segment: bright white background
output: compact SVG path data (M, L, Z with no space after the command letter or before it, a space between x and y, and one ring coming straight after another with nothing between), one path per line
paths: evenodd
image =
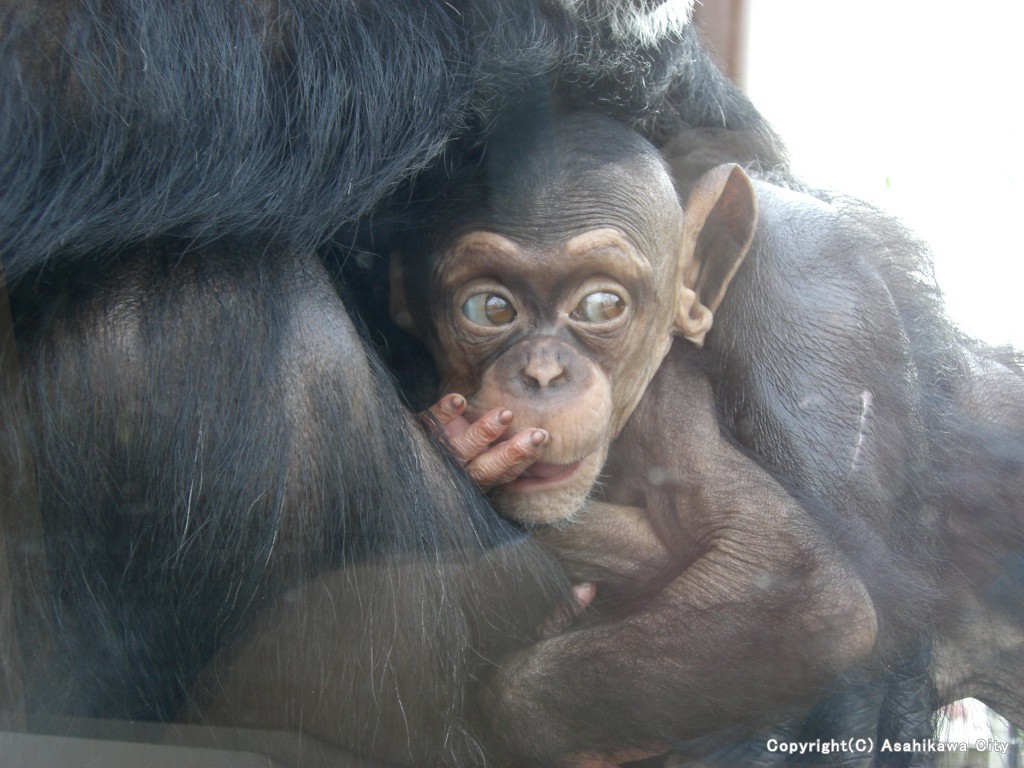
M862 197L899 216L933 246L937 274L952 316L965 331L992 343L1013 342L1024 349L1024 141L1024 41L1024 2L1016 0L962 2L909 0L749 0L745 87L756 105L783 136L798 174L813 184Z

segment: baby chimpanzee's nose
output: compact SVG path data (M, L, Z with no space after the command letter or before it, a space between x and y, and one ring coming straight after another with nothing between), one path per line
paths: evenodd
M541 344L527 348L524 352L526 360L522 370L524 381L529 388L543 388L556 387L565 382L568 376L568 372L562 361L562 357L558 350L552 344Z

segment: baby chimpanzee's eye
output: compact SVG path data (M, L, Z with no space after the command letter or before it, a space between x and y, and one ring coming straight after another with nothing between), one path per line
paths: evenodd
M623 298L616 294L608 291L597 291L587 295L581 300L572 314L572 318L578 321L597 323L607 322L618 318L625 312L626 304Z
M474 323L486 326L497 326L508 325L514 321L517 314L510 301L499 294L487 292L475 294L465 301L461 310L464 316Z

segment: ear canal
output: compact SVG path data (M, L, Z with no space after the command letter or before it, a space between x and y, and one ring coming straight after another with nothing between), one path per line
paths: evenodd
M681 336L699 347L703 346L704 338L711 328L713 320L713 312L699 300L696 292L684 286L680 293L680 300L677 315L676 328Z
M684 210L684 235L681 239L680 266L680 288L676 327L681 336L700 346L711 327L713 314L721 304L730 283L750 249L757 223L757 205L755 191L749 178L739 165L727 164L712 169L699 178L692 190Z

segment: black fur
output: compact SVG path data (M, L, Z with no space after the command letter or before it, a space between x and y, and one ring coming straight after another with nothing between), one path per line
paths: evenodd
M766 137L757 159L773 164L777 150L754 108L718 74L690 31L652 51L613 49L598 30L585 30L552 5L496 0L262 3L258 2L111 3L85 0L63 4L14 3L4 12L0 42L0 180L0 235L9 281L42 264L168 234L203 241L231 235L268 237L299 250L321 245L375 210L403 183L437 156L452 137L485 129L497 109L508 100L557 97L570 104L595 104L665 140L683 126L755 130Z

